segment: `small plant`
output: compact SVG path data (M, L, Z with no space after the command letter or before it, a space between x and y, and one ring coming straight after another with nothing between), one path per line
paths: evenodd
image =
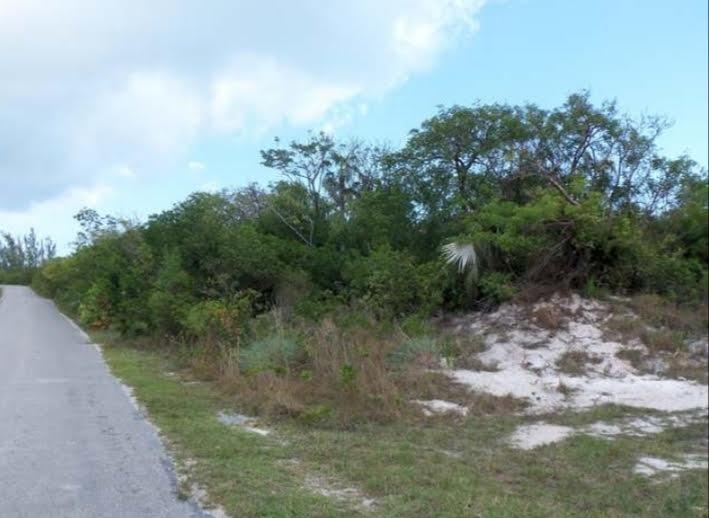
M575 350L566 352L557 360L556 364L559 371L567 374L578 375L585 373L588 364L597 364L601 363L602 359L591 355L584 351Z
M639 339L646 327L646 326L641 320L634 316L630 315L622 316L617 315L610 318L605 324L606 330L610 338L618 340L629 341L635 339Z
M410 339L401 344L391 355L391 359L394 364L401 365L417 361L431 362L436 363L442 352L441 344L436 339L426 336Z
M557 391L562 394L565 398L569 398L574 392L574 389L561 381L560 380L557 386Z
M643 350L639 348L623 348L617 352L615 356L620 359L629 362L633 367L638 368L641 364L644 358L645 354Z
M657 295L646 294L633 297L630 302L631 307L643 321L654 327L660 328L662 327L687 334L700 335L706 332L709 317L706 306L685 308Z
M305 408L299 416L299 419L302 423L311 425L320 423L328 420L333 415L333 410L331 406L326 404L315 404Z
M265 371L271 371L281 374L289 372L293 363L297 358L302 349L296 341L286 336L278 334L255 341L242 347L240 358L243 372L254 373Z
M548 306L543 306L533 311L532 316L533 319L536 324L545 329L552 330L557 330L562 327L563 321L563 315L558 309Z
M512 276L510 275L497 272L492 272L482 276L479 283L480 287L480 294L494 304L500 304L513 298L517 291L512 282Z
M589 277L586 282L583 289L584 296L588 298L598 298L600 294L600 289L596 281L593 277Z
M684 336L681 332L665 329L661 329L659 330L647 330L641 334L641 338L644 344L652 351L662 351L675 352L681 350L684 346Z
M340 383L345 387L351 387L353 386L357 376L357 370L351 363L346 363L341 366L340 371Z

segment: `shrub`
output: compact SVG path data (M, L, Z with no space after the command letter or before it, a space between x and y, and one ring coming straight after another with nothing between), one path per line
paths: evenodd
M110 289L106 282L95 282L84 295L79 306L79 317L82 323L90 327L98 329L107 329L111 323L111 304Z
M281 334L277 334L249 343L241 348L240 360L242 372L250 373L254 373L266 371L272 371L278 374L282 374L290 372L294 363L298 358L302 354L303 350L296 340Z
M550 306L542 306L532 312L531 316L537 325L543 328L551 330L557 330L562 327L564 321L561 311L557 308Z
M413 362L421 363L436 366L442 351L441 344L434 338L427 335L407 340L397 347L390 357L393 364L401 366Z
M511 274L505 274L497 272L491 272L483 275L479 282L481 296L496 305L509 300L514 297L516 290L512 283L512 278Z
M386 246L376 250L369 256L356 259L349 262L345 269L345 278L350 284L350 290L353 295L362 299L379 317L395 317L412 311L416 309L419 296L416 271L412 257L405 253L392 250Z
M153 289L148 299L148 306L154 326L159 330L170 333L174 333L180 330L187 316L188 309L191 299L192 282L190 277L181 267L181 257L177 251L173 251L165 255ZM200 323L194 319L191 324L199 329ZM193 315L192 319L199 318Z

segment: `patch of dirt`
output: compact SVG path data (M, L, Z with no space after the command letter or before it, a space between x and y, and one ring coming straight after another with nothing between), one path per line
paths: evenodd
M453 402L437 399L431 400L414 400L412 402L421 406L425 416L432 416L438 414L456 414L460 416L466 416L468 413L468 408Z
M300 460L296 458L280 461L286 470L296 473L302 478L304 487L309 491L345 504L349 507L358 509L360 511L365 513L374 510L376 504L376 500L365 495L360 489L353 487L348 487L335 479L308 471Z
M229 426L238 426L244 430L264 436L269 435L272 431L259 427L256 419L251 417L236 413L229 413L222 411L218 413L217 418L222 424Z
M305 483L306 487L315 493L350 505L358 508L364 511L370 511L376 506L376 501L363 495L359 489L351 487L340 487L324 477L308 474L305 478Z
M643 457L639 458L633 470L636 474L651 477L661 474L665 474L672 478L676 477L679 472L691 469L699 469L706 470L709 466L706 456L698 454L686 454L682 459L675 461L652 457Z
M618 436L642 437L659 433L667 429L684 427L707 420L707 415L699 413L685 413L665 416L646 416L615 420L611 422L600 421L579 427L561 426L542 422L520 426L508 439L508 443L515 448L528 450L544 445L555 443L576 435L585 435L612 440Z
M574 427L562 426L544 423L538 423L530 425L519 427L510 437L508 441L510 445L518 449L529 450L545 445L555 443L561 441L575 433Z

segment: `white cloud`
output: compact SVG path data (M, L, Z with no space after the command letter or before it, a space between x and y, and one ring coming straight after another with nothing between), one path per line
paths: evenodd
M117 176L130 179L136 177L136 172L131 168L127 166L119 166L114 169Z
M204 172L207 168L205 164L199 161L192 161L188 162L187 166L189 170L196 173L200 173Z
M114 191L110 186L103 184L97 184L86 188L71 188L59 195L48 200L32 203L28 208L17 211L7 210L0 210L0 220L3 230L18 234L26 232L29 228L34 227L40 236L52 236L58 243L60 251L65 251L73 236L76 225L72 224L72 218L83 207L99 208L113 195Z
M209 181L204 183L198 187L198 191L213 193L217 192L219 189L219 183L216 181Z
M426 70L447 47L475 30L475 17L484 0L355 0L347 2L211 0L208 7L195 0L65 0L56 3L39 0L0 0L0 159L0 210L2 215L36 211L39 202L59 203L87 186L108 182L111 177L152 174L184 162L190 147L197 140L225 134L261 134L285 124L334 130L366 112L367 101L380 97L415 73Z

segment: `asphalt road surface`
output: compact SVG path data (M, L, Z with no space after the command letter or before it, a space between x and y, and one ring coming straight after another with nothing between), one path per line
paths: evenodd
M51 302L41 298L25 287L4 286L0 302L0 518L85 517L97 518L110 517L128 518L137 517L200 517L205 515L194 502L178 500L176 480L171 463L154 429L132 403L119 383L109 372L97 348L88 343L86 336L58 311Z

